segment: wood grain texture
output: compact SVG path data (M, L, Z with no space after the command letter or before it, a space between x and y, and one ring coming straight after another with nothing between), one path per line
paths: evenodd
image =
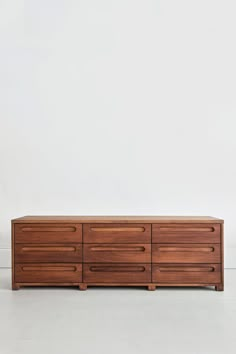
M47 282L20 282L16 283L16 288L12 290L18 290L23 287L79 287L80 285L80 283L78 282L63 282L59 281L61 282L51 282L53 283Z
M84 244L83 246L84 262L89 263L103 263L107 262L118 263L151 263L151 244Z
M128 224L130 225L116 224L109 225L105 224L83 224L83 242L86 243L146 243L151 243L151 224Z
M152 291L153 289L151 288L164 287L213 287L217 291L223 291L221 290L217 290L218 286L214 283L187 283L183 284L179 283L154 283L148 284L147 282L141 283L101 283L95 282L97 283L88 283L90 284L74 282L66 283L58 282L60 283L53 283L29 282L25 283L21 282L23 283L16 283L16 289L12 289L14 290L18 290L23 287L35 287L33 286L40 287L79 287L80 290L87 290L88 287L98 286L101 287L140 287L147 288ZM151 289L149 289L150 286Z
M220 291L224 290L224 249L223 220L209 217L158 217L148 216L124 217L120 216L98 217L74 216L70 217L56 216L35 216L16 219L12 221L12 289L18 289L23 286L77 286L83 291L89 286L144 286L153 291L158 286L214 286L215 290Z
M151 265L142 263L138 264L132 264L128 263L116 264L112 263L108 264L90 263L92 264L83 264L83 281L86 283L142 283L147 282L145 283L151 282Z
M82 243L82 224L70 224L66 223L58 225L56 224L48 224L42 223L30 224L14 224L15 232L15 243L76 243Z
M83 285L81 286L85 285L85 289L80 289L82 290L86 290L90 287L98 287L96 286L103 287L128 287L126 288L133 287L141 287L146 288L151 291L155 290L156 288L163 287L169 287L167 288L176 287L187 287L185 288L194 287L212 287L212 290L216 290L216 284L214 283L183 283L185 284L177 283L157 283L159 282L151 283L149 284L148 282L140 283L111 283L110 281L108 285L108 283L104 283L94 282L95 283L90 283L88 284L82 283ZM43 283L37 283L37 286L47 286L47 284ZM18 285L22 286L27 286L30 284L28 283L24 285L23 285L23 283ZM60 286L60 284L55 285L55 283L50 285L51 286ZM71 283L66 285L71 286ZM30 285L36 285L34 283Z
M195 223L190 225L188 224L173 224L164 226L159 224L152 224L152 242L155 243L221 243L220 236L220 224L197 224Z
M35 283L39 282L48 283L68 283L72 282L73 283L78 282L76 283L82 282L82 265L77 263L32 263L26 264L15 264L15 283Z
M59 263L62 262L82 263L82 244L73 244L70 243L66 244L15 244L15 263L33 263L37 262L42 263L48 263L55 262Z
M219 287L219 291L224 291L224 224L221 224L221 283Z
M224 223L224 220L217 218L209 216L26 216L18 218L12 220L13 223L61 223L112 223L127 223L125 224L134 223L165 223L169 224L174 223L213 223L215 224L220 223Z
M15 239L14 224L15 223L11 222L11 258L12 270L11 275L12 279L11 280L12 286L12 290L18 290L19 288L15 282L15 260L14 256L15 250Z
M155 263L221 263L221 252L219 244L152 244L152 262Z
M176 265L170 264L152 264L152 282L171 284L172 283L177 283L184 284L188 283L207 284L216 284L220 283L221 279L221 268L220 264L175 264Z

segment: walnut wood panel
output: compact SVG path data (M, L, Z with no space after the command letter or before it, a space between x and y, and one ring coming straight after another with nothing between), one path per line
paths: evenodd
M151 263L151 244L84 244L83 246L84 262L89 263L95 263L97 262L102 263L106 262L117 263Z
M221 291L224 287L224 265L223 220L211 217L137 216L30 216L12 220L12 288L17 289L22 286L52 286L71 286L76 285L83 289L90 285L115 286L145 286L150 290L154 290L156 286L214 286L216 290Z
M152 244L152 262L157 263L220 263L221 259L221 253L219 244Z
M15 264L15 283L24 283L41 282L48 283L71 282L73 283L82 281L82 265L77 263L48 263L46 264L31 263L27 264Z
M217 286L216 290L219 291L223 291L224 289L224 224L219 225L221 226L221 284Z
M155 243L220 243L220 224L174 224L168 225L152 224L152 242Z
M106 264L93 263L89 264L83 264L83 281L86 283L136 283L151 282L151 264L146 264L142 263L136 264L124 264L126 263L118 264Z
M15 259L14 255L15 249L15 227L14 223L11 223L11 267L11 277L12 277L11 281L12 289L15 290L17 289L15 282Z
M15 242L18 243L78 243L82 242L82 224L68 224L68 223L57 225L59 224L40 224L15 224Z
M177 223L220 223L220 224L224 223L224 220L217 218L209 216L59 216L57 215L51 216L45 215L47 216L26 216L18 218L12 220L12 223L67 223L110 223L108 224L117 223L123 223L127 224L132 223L162 223L166 224Z
M15 244L15 263L38 262L44 262L48 263L53 262L73 262L82 263L82 244L74 244L68 243L70 244Z
M79 286L80 288L80 284L84 284L83 283L77 282L56 282L52 283L38 282L21 282L19 283L14 283L14 287L13 290L18 290L23 287L35 286L39 287L60 287L64 286L69 287L74 287Z
M152 282L171 284L172 283L177 283L184 284L188 283L209 284L211 283L216 284L221 282L221 277L220 264L180 264L176 265L170 264L152 264Z
M83 239L84 243L147 243L151 242L151 224L131 224L127 225L119 224L83 224Z

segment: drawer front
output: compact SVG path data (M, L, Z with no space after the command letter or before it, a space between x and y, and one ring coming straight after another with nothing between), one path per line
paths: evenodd
M46 283L77 283L82 281L82 264L69 263L65 264L61 263L51 263L43 264L31 263L29 264L15 264L15 281L21 283L19 282L28 283L35 283L39 282Z
M82 242L82 224L16 224L14 230L15 228L15 243L78 243Z
M84 244L83 247L84 261L90 263L102 263L106 262L117 263L151 263L151 244L112 244L114 245L108 244Z
M83 239L85 243L151 243L151 224L83 224Z
M75 262L82 263L82 244L15 244L15 263L38 262L44 262L48 263L53 262Z
M152 244L152 261L155 263L220 263L221 259L220 250L220 244Z
M102 264L95 263L91 264L83 264L83 281L87 283L119 283L146 283L151 281L151 264L146 264L142 263L138 264Z
M190 283L195 284L211 284L211 283L215 284L221 282L220 264L203 264L199 265L193 264L170 265L166 264L165 265L157 264L152 264L152 281L154 282L174 284L186 284Z
M220 224L152 224L152 242L155 243L220 243Z

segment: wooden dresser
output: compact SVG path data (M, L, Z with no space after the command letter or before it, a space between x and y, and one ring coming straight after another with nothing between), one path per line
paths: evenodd
M150 291L159 286L214 286L216 290L220 291L224 290L223 235L223 220L211 217L129 216L27 216L12 220L12 289L18 289L22 286L78 286L83 291L89 286L146 286Z

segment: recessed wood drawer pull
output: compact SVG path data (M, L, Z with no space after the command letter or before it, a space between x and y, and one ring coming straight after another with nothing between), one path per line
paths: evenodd
M215 270L215 268L213 267L160 267L159 266L158 271L163 272L214 272Z
M74 272L78 269L74 266L24 266L20 268L23 270L22 271L56 271L64 271L62 272L68 271L72 272L73 270Z
M90 248L91 251L99 252L102 251L107 251L111 252L115 251L124 252L143 252L145 251L145 247L117 247L113 246L109 247L110 246L105 247L99 246L95 246Z
M141 266L129 266L131 267L123 266L113 266L115 267L108 266L110 267L104 266L92 266L89 268L91 272L143 272L145 271L145 267Z
M160 230L164 232L214 232L215 230L215 228L213 227L185 227L187 228L181 227L172 226L174 227L169 226L171 227L160 227Z
M23 247L22 250L24 252L74 252L76 251L76 247L64 247L54 246L56 247L50 246L44 246L46 247L40 246L42 247Z
M22 227L21 230L23 232L74 232L76 231L76 227L35 227L31 226L33 227Z
M160 247L157 249L161 252L214 252L214 247L166 247L162 246L164 247Z
M90 230L96 232L143 232L145 231L145 227L91 227Z

